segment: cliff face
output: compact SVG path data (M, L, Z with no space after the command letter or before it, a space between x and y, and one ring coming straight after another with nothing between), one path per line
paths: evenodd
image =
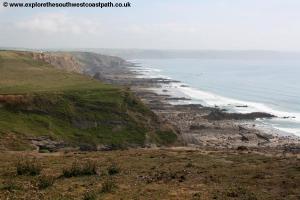
M83 72L83 64L78 61L74 56L68 53L52 53L48 52L44 53L34 53L36 52L32 53L32 56L34 60L48 63L56 67L56 68L74 72L81 73Z
M59 69L65 70L71 72L83 73L91 75L95 75L95 74L100 72L104 73L108 72L111 73L113 69L118 67L125 62L123 59L116 57L92 53L80 52L45 52L41 53L33 52L31 54L34 60L48 63Z

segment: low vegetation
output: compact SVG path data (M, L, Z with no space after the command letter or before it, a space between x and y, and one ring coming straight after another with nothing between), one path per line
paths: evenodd
M45 189L53 185L55 181L56 178L54 176L50 175L43 175L39 177L38 182L38 188L41 189Z
M42 167L39 161L35 158L27 158L23 157L18 160L17 161L15 165L16 165L16 171L17 175L29 175L34 176L39 175L42 169Z
M183 150L136 150L132 149L102 152L76 152L47 154L39 153L35 155L43 165L41 176L24 176L16 175L16 170L12 163L16 163L20 155L32 157L32 153L26 155L22 152L0 153L0 199L76 199L80 200L85 199L179 199L207 200L209 199L234 200L279 200L283 199L298 200L300 193L300 161L296 157L274 156L266 156L253 153L236 151L214 152ZM70 169L75 160L79 161L75 166L81 166L87 160L97 161L97 174L87 173L83 170L68 171L76 175L69 178L64 176L64 169ZM113 162L119 167L119 173L110 176L107 171Z
M85 193L84 192L83 199L84 200L96 200L98 195L98 192L94 191L89 191Z
M108 174L110 175L114 175L119 173L120 172L120 168L116 163L112 163L107 169Z
M70 167L63 169L63 176L68 178L73 177L80 176L97 175L97 163L94 161L90 160L79 162L81 161L75 160Z
M117 187L116 183L111 179L108 179L104 181L102 185L101 192L102 193L110 193L114 191Z
M33 60L31 54L26 52L0 51L0 149L15 150L27 150L33 148L29 142L28 138L37 138L42 136L46 136L53 141L64 141L59 147L64 146L76 146L86 150L96 150L100 146L111 149L125 149L129 147L139 147L143 146L147 143L155 143L159 145L167 145L176 142L176 134L168 127L162 125L154 114L138 99L126 88L122 88L102 83L91 78L80 74L56 69L49 64ZM56 146L50 145L53 149L42 148L41 152L55 151Z

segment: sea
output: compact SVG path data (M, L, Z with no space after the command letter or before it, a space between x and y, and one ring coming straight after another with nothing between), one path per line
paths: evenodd
M257 119L255 122L260 128L277 134L299 136L300 138L300 59L238 59L234 58L228 59L209 59L205 58L197 59L167 59L133 59L129 61L135 63L135 67L132 67L131 70L139 73L140 78L163 78L181 81L163 85L157 92L168 94L175 97L184 97L188 100L170 102L176 104L200 104L225 109L229 112L247 113L256 112L264 112L272 114L278 117L270 119Z

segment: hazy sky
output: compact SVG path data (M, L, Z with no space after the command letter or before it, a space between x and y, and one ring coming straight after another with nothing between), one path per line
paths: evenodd
M300 51L300 0L131 0L132 8L67 8L63 9L55 8L21 8L10 9L2 7L2 2L8 0L0 0L0 46L11 47L40 48L133 48L156 49L216 49L247 50L252 49L271 50ZM93 0L78 0L75 2L93 2ZM8 1L20 2L26 0L10 0ZM127 2L128 0L119 0L118 2ZM35 0L39 2L52 0ZM56 0L60 2L65 0Z

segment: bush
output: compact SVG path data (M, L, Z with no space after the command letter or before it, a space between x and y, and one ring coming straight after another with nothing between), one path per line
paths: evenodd
M96 175L97 173L97 164L95 161L89 160L85 162L80 163L76 160L75 160L70 168L65 168L63 171L63 176L66 177L72 177L88 175Z
M53 185L55 181L55 177L51 176L47 176L43 175L45 176L40 176L38 181L38 185L39 189L44 189Z
M114 175L119 173L120 171L120 169L116 163L112 163L107 169L109 175Z
M16 183L11 180L6 181L8 182L2 183L4 184L0 186L0 190L6 190L11 192L15 190L19 190L21 188L17 185L16 184Z
M39 175L42 169L40 162L36 159L27 159L21 158L23 159L19 159L16 164L16 170L18 175L30 175L32 176Z
M236 198L246 200L257 200L257 199L254 193L253 193L249 191L245 188L240 186L232 186L228 188L225 192L226 196L232 198Z
M88 191L88 192L84 194L83 199L84 200L96 200L97 198L97 193L94 191Z
M113 190L117 188L117 186L115 182L113 180L109 179L105 181L102 185L102 187L101 192L104 193L109 193L113 191Z

